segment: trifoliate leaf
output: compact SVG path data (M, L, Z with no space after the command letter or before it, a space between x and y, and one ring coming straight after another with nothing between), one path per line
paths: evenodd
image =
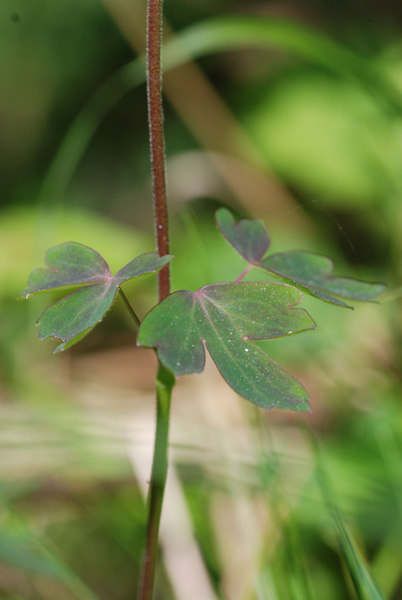
M148 313L140 328L137 343L142 346L155 347L163 364L176 375L202 372L204 367L206 347L221 373L230 386L242 396L266 410L273 407L297 410L309 410L308 395L301 383L280 367L255 344L249 340L274 338L314 328L315 324L306 311L292 307L301 301L302 295L298 290L285 284L255 282L251 283L228 283L205 286L196 292L182 290L172 294Z
M243 219L236 223L232 214L229 210L222 208L217 211L215 217L218 228L224 236L239 253L251 263L258 263L266 253L269 247L270 242L268 233L262 221L260 220Z
M102 319L114 300L120 285L129 280L160 269L172 259L171 255L160 257L155 253L148 253L138 256L112 276L108 264L97 252L79 243L69 242L50 249L45 256L46 269L34 269L28 281L28 288L20 295L28 298L31 294L79 285L87 284L68 295L44 311L37 322L40 339L51 337L60 339L63 343L56 348L56 352L64 350L80 340Z
M381 283L371 283L347 277L332 276L333 264L332 260L322 255L304 251L293 251L264 256L269 244L269 236L261 220L242 219L238 224L228 209L219 209L216 214L216 220L218 228L230 244L251 264L272 272L286 279L294 285L306 291L317 298L344 307L353 308L337 297L363 301L372 301L383 292L385 285Z
M349 306L340 300L336 296L354 300L367 301L373 300L383 292L385 285L381 283L371 283L347 277L332 276L333 266L332 260L322 255L303 251L290 251L269 256L260 262L260 266L280 275L305 288L313 295L318 298L342 306Z

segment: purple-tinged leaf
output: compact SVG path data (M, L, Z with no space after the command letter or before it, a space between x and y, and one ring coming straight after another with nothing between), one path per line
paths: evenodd
M70 242L52 248L47 252L45 260L48 269L34 269L28 281L29 286L21 295L27 297L32 294L60 288L85 284L85 286L73 292L44 311L37 323L41 340L50 337L59 338L63 343L56 348L55 352L63 351L81 339L102 319L114 300L119 286L129 280L155 271L163 267L173 258L170 254L160 258L156 253L145 253L135 258L112 277L108 263L97 252L81 244Z
M332 276L333 262L327 257L310 252L300 251L285 252L263 257L269 245L269 236L261 220L254 220L244 219L236 224L234 217L227 209L219 209L216 214L217 225L222 234L231 244L250 264L270 271L286 279L294 285L301 288L319 299L344 307L353 308L336 296L348 299L364 301L372 301L382 293L385 287L383 283L371 283L347 277Z
M28 287L19 295L27 297L32 294L59 288L99 282L110 278L111 274L109 266L103 258L94 250L84 245L74 242L67 242L47 250L45 258L46 269L40 268L33 270L28 280Z
M261 220L242 219L237 224L231 212L225 208L221 208L216 212L215 217L218 228L227 240L245 259L251 263L258 263L268 250L270 243L268 232Z
M280 367L255 344L250 339L269 339L315 328L315 323L304 309L292 308L302 300L302 293L287 284L254 282L250 283L228 283L205 286L196 292L180 291L173 293L148 313L139 330L138 345L157 348L158 356L168 369L176 375L202 372L205 362L205 345L221 373L231 387L242 396L262 408L269 409L274 407L297 410L309 410L308 395L301 383Z
M322 255L303 251L290 251L269 256L261 261L260 266L288 279L295 284L301 286L318 298L342 306L353 308L340 300L336 296L349 299L364 301L372 301L383 292L385 285L381 283L371 283L347 277L332 276L333 266L332 260Z
M140 276L154 272L167 264L174 257L171 255L166 255L162 257L155 253L151 252L140 255L132 260L114 275L114 279L117 284L120 285L131 279L140 277Z
M68 342L83 332L93 327L102 320L104 315L111 305L117 293L117 286L112 279L108 283L103 282L84 287L72 293L45 310L37 322L39 338L44 339L50 337L58 338L64 342Z
M68 341L64 342L63 343L58 345L53 351L54 354L67 350L69 348L80 341L85 337L92 331L93 327L91 328L86 330L82 332Z

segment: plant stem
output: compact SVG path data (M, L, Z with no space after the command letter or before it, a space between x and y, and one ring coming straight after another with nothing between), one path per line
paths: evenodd
M163 124L161 59L162 23L162 0L148 0L147 25L147 88L152 178L154 205L155 234L157 250L161 257L169 253L168 221L166 181L165 150ZM167 265L158 272L159 296L159 302L170 294L170 267Z
M246 275L251 269L253 266L252 264L248 264L246 267L236 280L236 283L240 282Z
M154 206L155 232L157 251L161 257L169 253L168 221L163 120L161 62L162 20L162 0L148 0L147 23L147 86L152 178ZM151 479L148 497L148 517L146 531L146 538L138 600L152 600L158 547L159 528L168 466L168 441L171 393L175 383L175 376L160 363L156 380L157 406L157 416ZM160 302L170 294L170 268L168 264L158 272L158 298Z
M120 287L119 288L119 294L128 310L129 310L130 314L135 322L137 327L138 329L141 323L141 322L139 318L131 305L128 300L126 296Z
M151 600L153 593L158 545L159 526L163 501L168 465L168 442L170 407L171 394L175 381L175 376L160 363L156 381L157 399L157 416L153 462L152 466L151 483L148 499L148 517L146 535L146 541L142 569L142 577L140 583L139 600Z

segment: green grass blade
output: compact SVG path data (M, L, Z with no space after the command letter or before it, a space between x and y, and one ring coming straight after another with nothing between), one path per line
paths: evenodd
M241 47L277 47L305 59L343 73L350 73L356 70L360 71L367 66L362 58L333 41L319 32L297 23L278 19L255 17L243 16L221 17L195 24L184 30L172 41L165 46L164 55L169 69L171 62L177 63L182 55L192 58L227 51Z
M328 480L317 451L318 466L317 471L317 479L323 498L329 513L332 517L336 536L338 542L341 555L344 560L354 586L358 600L386 600L376 583L370 569L348 530L332 498L333 498Z
M370 88L370 92L388 105L398 114L402 115L402 100L399 94L383 76L375 71L369 61L338 44L320 33L299 24L281 20L250 17L246 18L242 15L238 17L211 19L189 27L165 44L163 65L165 71L179 66L187 62L209 54L247 47L269 48L276 47L349 78L353 78ZM76 116L56 153L42 186L41 197L43 203L53 202L53 198L61 199L81 159L100 124L113 107L132 89L145 82L145 65L144 58L140 57L117 70L97 88Z
M28 532L16 534L3 531L0 534L0 561L4 563L31 573L37 575L53 579L59 581L73 592L77 599L82 600L98 600L97 596L86 586L76 574L69 569L55 553L50 551Z
M349 533L338 511L334 507L332 512L338 540L340 545L340 549L355 587L359 600L386 600L382 594L372 576L370 571L367 566L365 561Z

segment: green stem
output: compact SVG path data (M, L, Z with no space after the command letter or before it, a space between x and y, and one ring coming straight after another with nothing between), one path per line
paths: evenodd
M138 329L141 323L141 322L139 318L131 305L128 300L126 296L120 287L119 288L119 294L124 303L127 308L136 324L136 325Z
M160 363L156 381L157 399L157 416L153 462L152 466L151 483L148 500L148 517L146 535L146 541L142 569L142 577L140 583L139 600L151 600L153 593L157 555L159 527L168 467L168 443L170 404L172 390L175 383L174 375Z
M167 200L162 98L161 55L162 31L162 0L148 0L147 25L147 87L152 179L153 191L156 247L160 257L169 253L168 217ZM146 538L138 600L152 600L158 547L159 529L168 465L168 439L171 395L175 380L175 376L160 363L156 380L157 404L157 417L152 470L148 499L148 515L146 531ZM168 264L158 272L158 298L160 302L170 294L170 268Z

